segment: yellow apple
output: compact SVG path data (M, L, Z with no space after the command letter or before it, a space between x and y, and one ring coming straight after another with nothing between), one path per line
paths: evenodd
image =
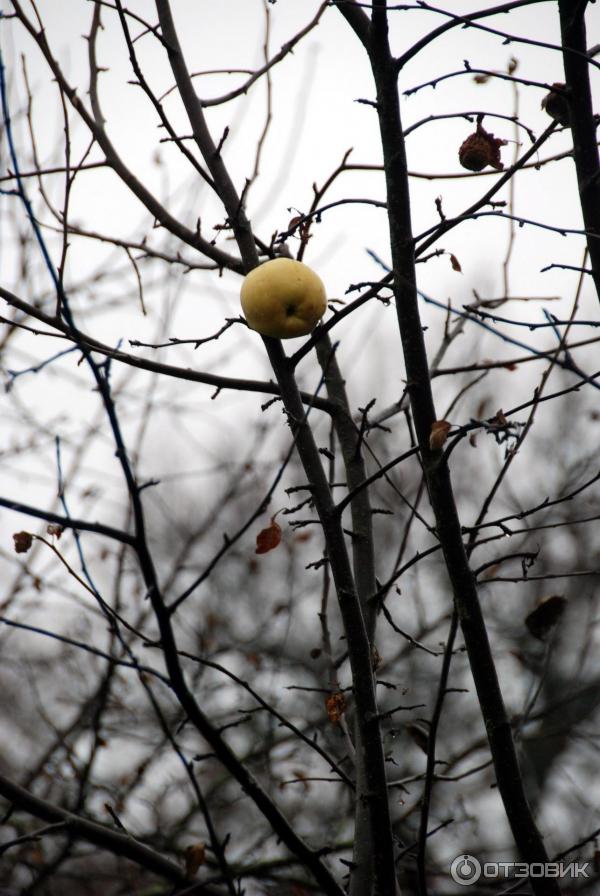
M281 257L266 262L253 269L244 279L241 289L241 303L248 325L262 335L282 339L292 338L307 335L312 331L326 310L327 302L324 285L316 273L303 262Z

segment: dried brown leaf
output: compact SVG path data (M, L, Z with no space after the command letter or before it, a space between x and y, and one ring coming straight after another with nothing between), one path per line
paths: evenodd
M557 624L560 620L563 614L568 600L562 595L552 595L544 599L529 613L525 619L525 623L529 631L532 635L540 640L544 640L546 636Z
M33 536L31 533L24 531L13 534L14 548L17 554L28 552L32 545L33 540Z
M193 879L201 866L205 864L206 860L206 846L204 842L200 841L187 847L185 851L185 871L187 879Z
M429 448L433 451L440 450L447 438L452 425L447 421L441 420L439 421L435 421L432 425L429 440Z
M63 527L57 524L49 524L47 527L47 534L57 538L59 540L64 530Z
M552 84L552 88L557 88L550 91L541 101L541 106L546 112L551 117L564 127L569 127L570 123L570 108L565 94L566 86L564 83L557 82Z
M276 548L281 542L282 531L279 525L273 516L269 526L259 532L256 538L256 545L255 554L264 554Z
M334 724L339 723L346 709L346 700L344 694L341 692L336 692L328 697L326 701L327 714L330 721Z

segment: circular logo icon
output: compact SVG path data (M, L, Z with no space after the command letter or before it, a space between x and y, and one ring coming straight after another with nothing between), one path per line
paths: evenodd
M450 869L451 875L454 882L464 886L468 886L478 881L481 875L481 863L474 857L466 853L455 858Z

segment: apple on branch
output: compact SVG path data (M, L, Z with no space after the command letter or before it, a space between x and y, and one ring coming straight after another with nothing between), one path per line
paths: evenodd
M302 262L282 257L265 262L254 269L244 279L241 289L241 304L248 326L262 335L280 339L292 338L308 335L314 328L325 312L327 305L325 288L321 280L313 270Z

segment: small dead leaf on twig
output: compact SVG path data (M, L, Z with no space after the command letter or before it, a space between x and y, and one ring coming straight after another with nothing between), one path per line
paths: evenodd
M566 84L559 82L552 83L552 90L541 100L541 108L545 110L548 115L564 127L570 127L570 107L567 98Z
M61 535L62 535L64 530L62 526L57 524L49 524L47 527L47 534L60 540Z
M200 841L187 847L185 851L185 870L186 878L189 880L194 878L198 870L206 861L206 846L204 842Z
M454 254L450 252L450 257L451 265L454 271L463 273L462 272L462 268L458 260Z
M328 697L326 701L327 714L330 722L334 724L339 723L346 709L346 700L344 694L341 692L336 692Z
M568 600L562 595L552 595L541 600L535 608L529 613L525 619L525 623L529 631L532 635L540 640L544 640L546 636L557 624L560 620L563 614Z
M447 421L441 420L439 421L435 421L432 425L429 440L429 448L433 451L440 450L447 438L452 425Z
M32 545L33 540L33 536L31 533L24 531L13 534L14 548L16 554L28 552Z
M308 776L306 772L303 769L297 768L292 769L292 774L294 775L295 781L294 783L302 783L303 789L306 793L310 788L310 782L307 780ZM283 781L282 784L286 784ZM282 786L280 783L280 787Z
M259 532L256 538L256 545L255 554L264 554L274 549L281 543L282 531L275 518L277 513L271 519L269 526Z
M297 230L299 237L302 242L307 242L311 237L310 230L311 220L304 219L303 216L295 216L288 222L288 231L293 231Z

